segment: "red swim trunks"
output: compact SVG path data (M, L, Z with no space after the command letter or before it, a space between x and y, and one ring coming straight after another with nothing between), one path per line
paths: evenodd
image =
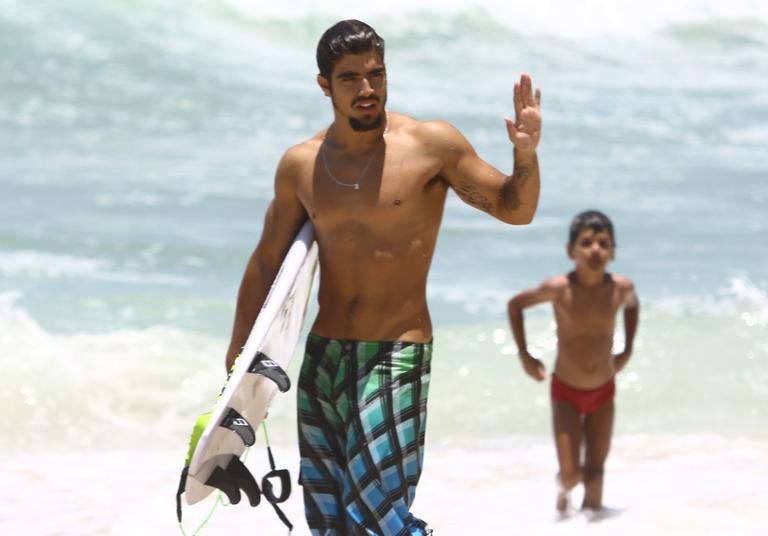
M613 378L605 384L594 389L577 389L561 381L553 373L551 384L551 397L553 401L563 401L571 405L578 410L580 414L587 415L595 411L614 398L615 392L615 382Z

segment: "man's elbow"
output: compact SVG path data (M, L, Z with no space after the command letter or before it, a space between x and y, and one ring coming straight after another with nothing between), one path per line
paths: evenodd
M527 211L519 213L517 219L514 223L518 225L526 225L530 224L533 220L535 215L536 209L532 209Z
M515 225L528 225L533 221L536 211L536 206L531 207L521 206L514 209L508 209L499 214L498 218L505 223Z

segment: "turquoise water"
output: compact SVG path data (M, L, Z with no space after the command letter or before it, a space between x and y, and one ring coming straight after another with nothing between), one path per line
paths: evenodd
M357 16L371 22L386 39L391 108L422 118L445 118L461 128L482 156L504 170L513 164L501 117L512 112L512 83L525 70L543 90L542 195L536 221L524 228L507 227L449 197L428 288L437 337L429 432L436 442L455 443L466 437L549 434L546 389L523 376L505 325L505 301L514 293L570 266L563 250L567 224L574 214L586 208L601 208L614 218L619 248L613 269L636 280L643 307L636 356L619 384L620 433L709 433L764 438L768 395L768 181L768 53L768 10L757 2L618 3L590 2L584 10L556 0L533 10L500 1L413 4L398 1L388 7L312 8L309 3L255 7L244 1L0 1L0 373L1 426L19 429L17 436L0 438L2 449L19 450L37 445L43 429L60 445L78 447L153 444L175 446L221 385L222 364L241 272L259 235L276 162L285 149L330 122L331 109L314 82L313 49L321 31L341 17ZM551 365L554 341L550 313L544 307L531 315L533 348ZM290 402L280 400L274 412L290 423ZM275 433L289 440L291 426L286 424Z

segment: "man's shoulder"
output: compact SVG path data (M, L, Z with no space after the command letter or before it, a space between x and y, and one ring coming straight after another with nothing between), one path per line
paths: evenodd
M427 140L439 140L449 136L458 134L458 130L448 121L436 119L421 120L410 118L409 129L417 136Z
M443 120L428 119L426 120L418 119L408 115L400 113L390 113L391 130L411 135L420 140L426 142L430 142L443 140L447 137L458 134L458 130L448 122Z
M289 168L293 166L299 166L309 161L313 161L316 157L324 136L325 131L322 131L308 139L298 143L288 148L284 153L280 162L280 167Z

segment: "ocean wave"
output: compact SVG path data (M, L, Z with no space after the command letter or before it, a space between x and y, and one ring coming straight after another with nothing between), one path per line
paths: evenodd
M65 254L58 254L40 251L22 250L0 252L0 276L29 279L48 279L79 278L116 283L139 283L143 285L161 285L188 286L193 284L193 280L187 277L176 274L150 273L134 273L113 269L113 262L106 259L74 256Z
M20 303L20 292L0 293L0 374L5 379L0 387L0 428L16 430L3 448L22 451L38 444L41 433L61 447L94 448L134 448L149 441L157 447L183 444L196 415L210 407L224 379L223 360L226 338L160 324L143 329L113 329L97 333L84 326L75 333L58 333L43 327ZM691 314L691 300L678 300L686 306L671 312L655 303L643 303L642 319L630 368L618 380L626 431L707 431L717 421L720 433L754 435L753 423L765 413L768 349L763 335L768 304L765 290L745 279L735 279L719 298ZM503 303L496 303L486 319L467 325L468 318L479 318L465 304L469 297L438 286L446 307L457 309L464 324L436 324L433 399L441 401L433 409L435 437L450 441L469 433L477 436L513 433L546 434L548 403L545 389L524 376L515 357L517 351L505 319ZM543 307L526 317L529 350L552 368L557 345L556 330L550 311ZM273 409L278 437L291 437L294 397L283 397ZM714 389L733 393L711 412L700 412ZM488 305L502 295L483 294L477 298L478 309ZM300 360L295 358L289 372L295 378ZM617 352L624 341L618 332ZM727 415L741 415L728 421Z
M23 250L19 251L0 252L0 275L7 277L17 277L21 275L35 279L43 277L47 278L78 277L86 276L91 277L104 273L109 264L105 259L72 256L72 255L55 254L37 251Z
M395 0L385 5L366 5L346 0L329 5L307 0L284 3L257 3L247 0L190 1L160 0L136 2L129 5L112 0L96 4L83 0L62 4L51 2L28 3L23 0L5 0L0 26L6 34L25 41L39 51L55 44L60 53L69 51L78 55L82 61L100 62L143 49L165 50L179 57L197 55L198 59L214 55L224 59L233 51L245 52L254 45L254 38L262 38L261 46L271 41L301 47L314 47L323 29L341 18L360 18L380 29L383 36L403 44L454 42L459 39L489 42L511 35L577 40L608 36L656 38L660 33L691 43L716 42L736 46L765 45L765 29L768 24L768 6L756 0L736 0L726 3L715 0L690 0L679 2L656 0L649 2L594 0L576 3L565 0L545 0L534 7L501 0L424 0L416 3L405 0ZM3 50L13 46L12 42L0 40ZM26 53L15 46L13 56Z
M118 330L106 333L57 334L43 329L17 302L19 293L1 293L0 298L0 371L4 379L0 388L0 401L4 408L0 420L3 429L15 430L12 438L7 438L7 448L18 449L38 444L40 436L60 446L96 447L105 446L130 448L150 439L155 445L177 441L187 430L196 415L207 408L224 379L223 357L224 341L207 336L164 326L156 326L142 330Z
M667 24L659 30L659 34L668 37L692 48L725 50L746 49L752 48L765 49L768 45L768 25L765 20L749 18L724 19L720 18L703 21L691 22L676 22Z
M715 293L702 295L670 296L657 299L650 304L657 311L679 317L692 316L734 318L741 319L747 327L768 326L768 294L765 289L746 277L742 276L732 278Z
M644 315L675 318L700 317L730 319L740 319L747 327L768 326L768 294L765 289L746 276L732 278L713 293L705 293L655 296L648 298L642 296ZM432 281L428 288L428 296L433 305L449 309L454 308L459 309L449 318L460 319L457 324L465 324L473 322L462 317L495 317L503 316L507 300L516 292L521 291L522 287L510 288L503 278L483 280L483 286L475 285L468 281L458 283ZM542 312L544 308L535 308L535 314ZM438 310L434 316L443 316ZM536 282L530 282L530 286Z
M725 3L718 0L690 0L679 2L656 0L639 4L631 0L591 0L575 3L564 0L545 0L533 6L501 0L423 0L419 2L396 0L383 6L365 5L349 0L336 1L333 6L317 4L311 0L301 0L289 3L255 4L246 0L225 0L223 4L232 8L242 16L254 20L305 20L309 17L329 19L352 18L390 20L403 27L418 28L425 33L447 20L462 22L462 18L483 21L485 27L503 25L522 33L535 32L561 35L582 36L613 34L619 35L651 33L670 24L711 20L768 20L768 10L763 3L756 0L738 0Z

